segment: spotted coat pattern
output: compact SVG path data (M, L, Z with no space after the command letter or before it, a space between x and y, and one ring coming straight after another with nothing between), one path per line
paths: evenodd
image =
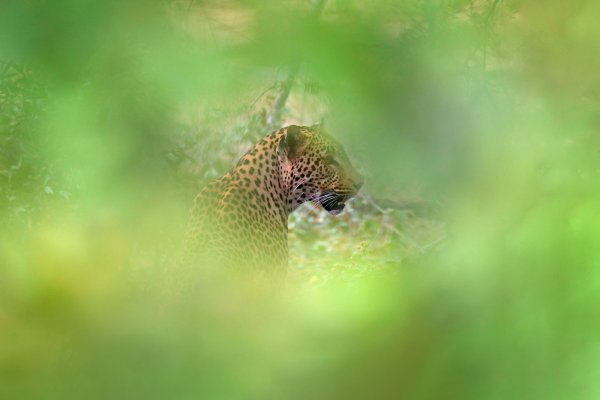
M305 127L292 125L276 131L262 139L242 157L232 170L203 189L195 199L191 214L191 223L186 240L185 257L189 262L210 263L219 267L238 268L284 276L288 261L287 224L289 214L304 202L309 201L319 204L334 216L342 211L347 200L354 196L362 184L362 178L351 165L342 147L319 126Z

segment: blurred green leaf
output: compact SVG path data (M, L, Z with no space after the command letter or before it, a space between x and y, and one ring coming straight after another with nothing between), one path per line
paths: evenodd
M593 1L434 1L326 1L318 19L309 16L321 2L227 1L7 1L0 6L0 399L229 398L592 399L600 397L599 341L600 145L599 6ZM313 124L323 119L368 179L362 192L337 219L307 205L289 217L290 266L286 287L276 295L248 282L211 285L174 267L192 199L204 184L226 172L267 130L276 111L284 124ZM189 279L187 293L171 283ZM277 103L288 86L285 104Z

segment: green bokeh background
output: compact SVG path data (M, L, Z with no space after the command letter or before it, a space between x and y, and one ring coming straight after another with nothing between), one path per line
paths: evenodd
M308 399L365 398L450 399L600 399L600 24L600 3L593 1L430 0L380 1L180 1L4 0L0 6L0 399ZM276 294L244 283L216 286L199 284L188 294L168 289L178 270L171 268L180 245L191 200L203 184L227 171L249 146L279 124L312 124L324 118L328 130L342 142L368 180L362 194L337 218L305 206L290 217L290 271L285 289ZM275 105L290 81L292 89L282 110Z

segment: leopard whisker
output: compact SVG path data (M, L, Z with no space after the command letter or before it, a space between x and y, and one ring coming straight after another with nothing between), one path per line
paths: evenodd
M316 200L318 203L323 204L336 197L334 194L329 193L325 193L325 194L320 195Z
M333 203L337 200L335 198L331 198L326 201L325 201L323 205L326 206L330 205L331 204L335 204Z

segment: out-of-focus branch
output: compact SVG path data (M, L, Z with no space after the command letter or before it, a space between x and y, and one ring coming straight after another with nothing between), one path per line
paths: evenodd
M277 98L274 104L273 109L267 118L267 126L269 130L276 129L280 126L283 110L295 81L297 74L301 64L301 60L297 59L290 67L288 76L283 84L280 95ZM326 2L326 0L317 0L312 10L308 16L308 20L317 20L322 12Z
M295 80L297 73L299 69L300 63L298 62L290 67L289 75L283 85L282 90L275 102L271 113L267 119L267 125L269 130L276 129L280 126L283 109L288 98Z
M490 26L493 15L500 0L494 0L486 17L484 23L484 33L483 56L483 69L485 70L487 66L487 59L488 37L490 30Z

